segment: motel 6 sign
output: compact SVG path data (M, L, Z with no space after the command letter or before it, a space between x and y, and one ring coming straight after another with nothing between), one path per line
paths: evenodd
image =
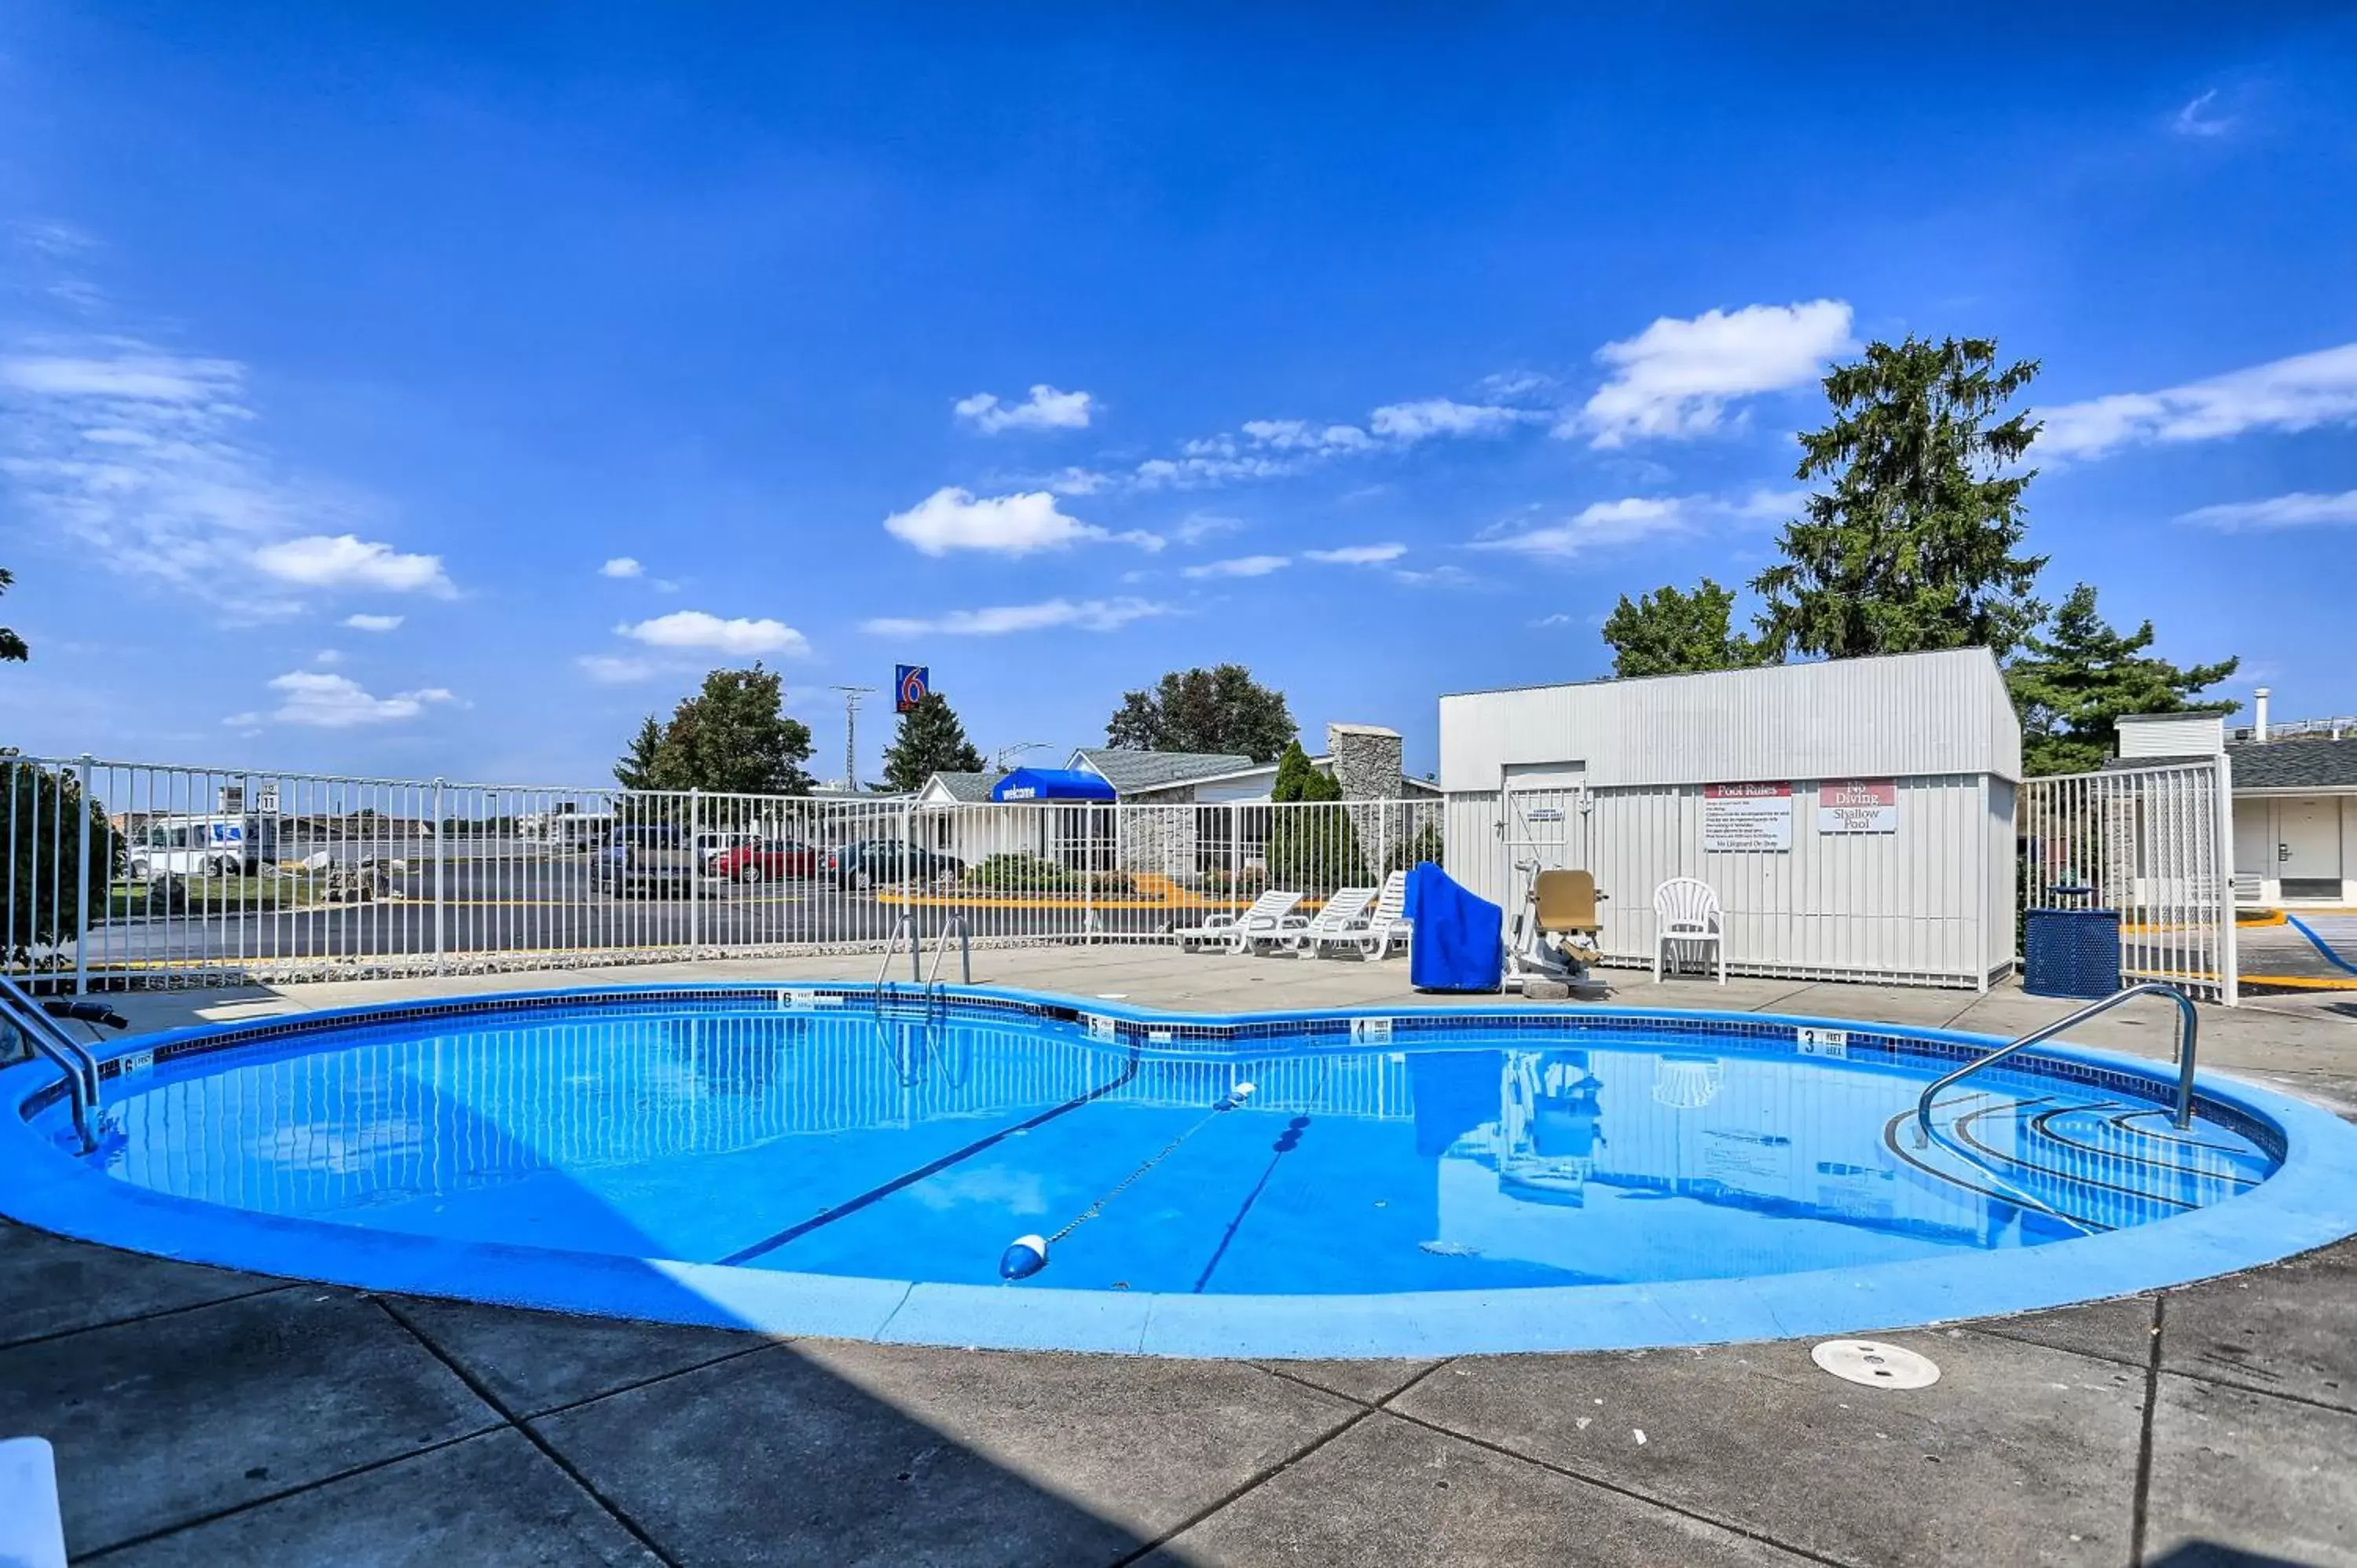
M895 713L905 714L916 707L930 692L929 666L896 665L895 692Z

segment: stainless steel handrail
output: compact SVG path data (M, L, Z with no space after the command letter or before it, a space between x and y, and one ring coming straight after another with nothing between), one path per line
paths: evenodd
M971 934L969 922L964 915L959 914L952 917L942 928L936 941L932 964L923 983L929 988L937 983L941 966L946 957L951 932L954 930L959 936L963 983L970 986L973 983L971 954Z
M903 914L897 922L889 937L877 971L873 988L879 1004L884 994L885 979L893 958L898 951L904 932L909 935L911 952L915 951L916 944L910 914Z
M100 1068L96 1058L56 1023L36 1000L11 977L0 974L0 1011L5 1011L31 1047L59 1069L67 1080L73 1126L86 1152L96 1147L95 1126L100 1094Z
M2125 988L2063 1018L2021 1036L1935 1080L1921 1093L1917 1113L1919 1132L1927 1140L1932 1134L1931 1114L1936 1095L1943 1090L2016 1053L2046 1041L2136 996L2150 994L2167 996L2179 1007L2179 1026L2177 1036L2178 1090L2174 1123L2180 1131L2190 1126L2199 1024L2195 1005L2184 993L2158 982L2147 982Z

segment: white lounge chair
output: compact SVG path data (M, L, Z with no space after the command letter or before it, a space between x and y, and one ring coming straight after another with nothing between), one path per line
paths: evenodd
M1664 961L1673 941L1709 946L1715 950L1718 984L1726 982L1724 914L1716 890L1695 878L1677 877L1661 884L1653 897L1657 923L1654 978L1657 983L1662 979Z
M1215 914L1197 927L1177 929L1174 932L1183 949L1195 942L1223 946L1235 954L1250 951L1263 942L1281 940L1286 933L1308 923L1294 912L1305 896L1297 891L1272 890L1262 893L1249 908L1239 915Z
M1408 944L1413 936L1413 923L1404 916L1407 875L1405 869L1389 872L1364 922L1351 935L1365 960L1379 961L1387 957L1393 946Z
M1344 887L1330 896L1318 912L1297 929L1286 932L1281 940L1284 945L1297 954L1318 955L1329 941L1348 940L1353 929L1363 924L1369 905L1375 899L1378 890L1371 887Z

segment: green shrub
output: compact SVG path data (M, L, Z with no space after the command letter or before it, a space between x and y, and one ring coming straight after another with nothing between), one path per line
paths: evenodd
M83 803L78 780L71 773L33 763L11 760L0 766L0 829L7 834L8 898L5 946L10 961L38 967L67 964L86 899L93 925L105 919L108 890L121 855L121 843L100 802ZM90 835L87 884L79 880L84 834Z

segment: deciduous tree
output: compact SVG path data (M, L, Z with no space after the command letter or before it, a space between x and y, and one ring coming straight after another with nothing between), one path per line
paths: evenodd
M1256 682L1244 666L1230 663L1209 670L1196 668L1165 674L1152 690L1129 691L1107 725L1107 744L1114 748L1243 755L1258 763L1275 759L1298 732L1283 693Z
M735 793L808 794L813 781L801 766L813 753L810 729L784 711L781 678L757 662L750 670L716 670L707 674L699 692L679 703L669 721L658 726L652 718L646 720L615 769L625 788Z
M1628 677L1741 668L1763 662L1763 650L1750 639L1731 629L1730 614L1736 594L1706 576L1691 594L1665 585L1632 603L1624 594L1602 628L1603 638L1615 652L1614 674Z

